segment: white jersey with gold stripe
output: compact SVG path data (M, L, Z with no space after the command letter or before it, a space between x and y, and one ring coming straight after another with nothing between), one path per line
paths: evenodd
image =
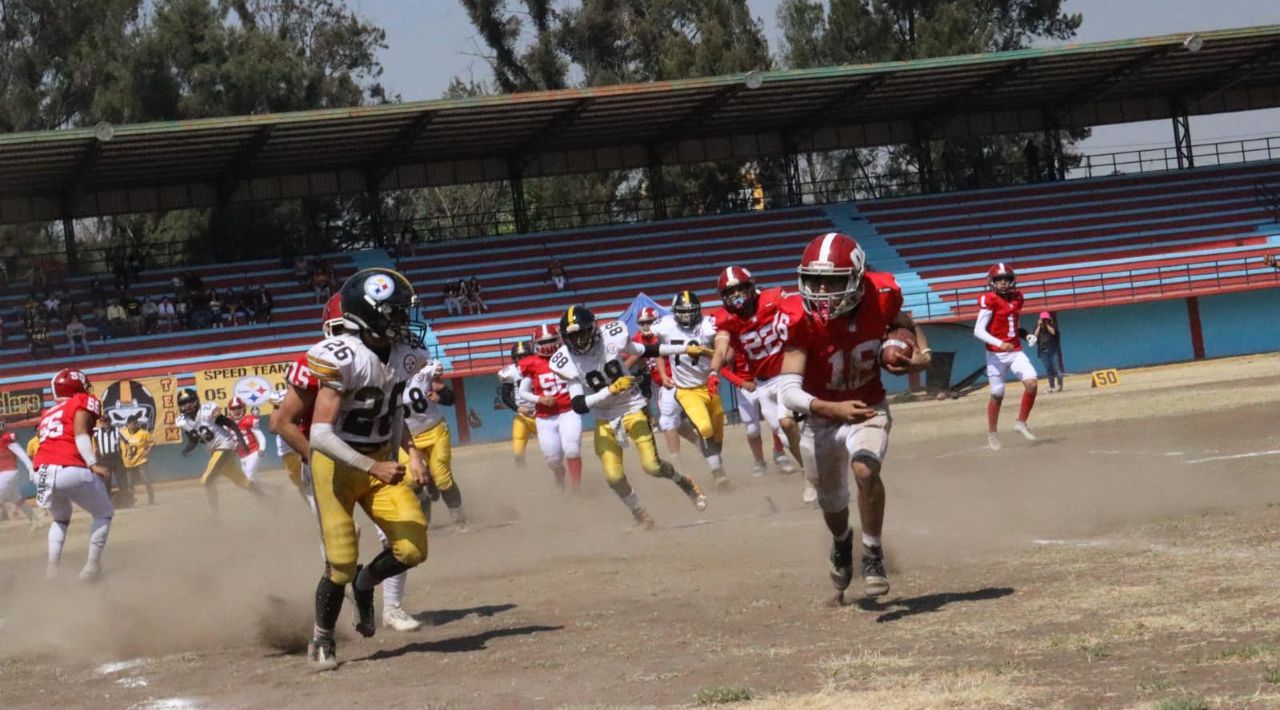
M341 334L321 341L307 352L307 368L323 387L331 388L342 394L342 402L335 429L344 442L363 444L382 444L391 437L398 417L403 416L402 397L408 381L429 359L426 351L397 342L391 345L387 360L383 362L357 335Z

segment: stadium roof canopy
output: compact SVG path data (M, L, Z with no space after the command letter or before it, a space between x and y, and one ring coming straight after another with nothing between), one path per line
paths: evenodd
M0 223L11 223L452 184L735 158L744 159L802 151L899 144L926 137L953 138L1118 123L1280 106L1280 25L1200 33L1201 50L1188 51L1185 34L955 57L628 85L277 114L116 126L113 131L75 130L0 135Z

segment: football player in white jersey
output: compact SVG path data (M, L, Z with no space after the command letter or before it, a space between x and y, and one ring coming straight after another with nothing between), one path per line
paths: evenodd
M526 464L526 452L528 441L536 433L535 410L534 405L521 403L518 399L517 393L522 376L519 367L520 361L533 353L527 341L520 341L512 347L509 364L500 370L497 375L500 381L499 395L502 403L515 413L512 425L512 443L514 460L517 468L523 470Z
M187 443L181 453L186 457L202 442L210 452L210 458L201 479L209 505L215 516L218 511L218 496L215 483L217 477L222 476L238 486L260 497L263 492L246 475L242 469L237 449L247 445L237 424L224 414L216 402L207 402L201 405L197 392L187 387L178 396L179 415L176 419L175 425L184 433Z
M705 356L673 355L669 358L675 386L675 397L683 411L697 430L700 446L717 487L723 489L728 487L730 481L724 471L721 452L724 438L725 416L718 394L718 375L713 374L710 368L710 358ZM700 301L696 293L686 290L675 295L672 304L671 313L659 319L653 329L659 343L680 346L696 344L709 351L713 350L717 330L713 317L703 315Z
M343 332L322 340L307 352L307 368L318 382L310 434L309 466L328 569L316 588L316 623L307 661L317 671L336 668L334 629L343 602L344 588L350 582L357 613L355 629L365 637L375 634L373 591L377 584L423 562L427 555L427 522L415 492L405 479L406 467L398 462L397 448L408 445L409 469L419 485L427 484L426 463L406 435L402 397L408 381L429 358L420 345L426 324L414 320L412 314L419 306L410 283L401 273L389 269L375 268L358 271L340 287ZM358 503L386 536L389 544L367 565L358 567L358 536L352 513Z
M467 520L462 508L462 494L452 472L451 435L442 407L454 405L455 393L442 379L443 364L435 360L430 360L411 378L403 396L406 415L405 423L414 445L427 464L430 477L429 500L442 499L456 528L461 532L467 531ZM408 452L401 450L400 463L409 464Z
M572 306L561 316L560 329L563 344L550 359L551 370L568 383L572 409L580 414L593 413L595 417L594 448L602 463L607 481L643 528L651 528L654 523L652 516L642 507L623 471L622 454L614 428L615 419L636 447L644 471L651 476L670 479L680 487L700 512L706 508L706 499L696 482L682 475L668 462L662 461L658 456L646 410L647 401L626 371L622 358L627 354L649 356L685 354L691 356L709 356L710 352L696 342L688 345L642 345L631 340L625 324L615 321L598 326L594 314L584 306Z

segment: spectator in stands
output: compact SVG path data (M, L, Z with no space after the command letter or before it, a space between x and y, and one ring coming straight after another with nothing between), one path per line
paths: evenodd
M41 296L43 312L42 315L46 320L52 320L58 318L61 310L61 303L57 296L45 293Z
M172 332L175 321L177 317L177 313L172 298L165 296L158 305L157 316L158 316L157 323L158 330L162 330L165 332Z
M186 280L178 275L174 275L171 280L171 286L174 300L178 301L186 299L189 294Z
M175 317L174 324L184 329L191 328L191 307L189 299L182 299L173 304Z
M233 290L228 290L225 298L224 309L224 326L238 326L247 323L247 312L241 298L241 294Z
M1061 343L1055 317L1047 311L1039 313L1039 319L1034 334L1036 340L1035 344L1039 358L1046 368L1049 384L1049 393L1063 390Z
M112 338L123 337L127 329L127 311L117 298L112 300L106 311L107 337Z
M560 259L553 259L551 266L547 269L547 279L553 283L558 291L562 291L566 289L567 285L567 274Z
M475 314L481 312L487 312L488 309L482 297L482 288L477 277L473 276L463 284L465 297L470 314Z
M35 357L42 352L50 355L54 355L54 350L48 339L48 327L44 320L37 318L27 333L29 342L31 356Z
M223 327L222 317L223 309L223 304L222 297L215 288L209 291L207 310L210 325L214 328L219 328Z
M447 315L463 315L463 310L458 289L458 283L451 279L445 282L443 292L444 296L443 299Z
M419 239L419 235L411 223L406 223L399 235L397 242L397 250L398 256L402 257L406 255L412 256L416 256L416 244Z
M263 284L259 284L256 292L254 296L254 310L256 323L272 323L273 297Z
M90 295L94 305L101 303L105 304L106 296L106 291L100 279L96 277L90 280L89 289Z
M293 261L293 269L295 278L299 284L305 286L311 284L311 269L307 260L301 256L296 256Z
M125 310L130 334L135 336L144 334L145 319L144 320L141 302L129 292L125 292L122 304Z
M152 297L148 296L144 298L142 306L142 316L144 320L144 328L145 332L150 333L158 332L159 314L159 307Z
M312 287L316 295L316 304L324 304L332 294L332 288L333 272L331 267L326 263L316 258L313 262L311 270L311 279Z
M71 355L75 355L77 341L81 346L84 354L89 354L90 350L86 339L87 329L78 314L73 314L70 318L65 328L68 347Z
M202 329L210 327L213 323L210 313L210 294L202 290L194 291L187 303L188 311L188 326L195 329Z

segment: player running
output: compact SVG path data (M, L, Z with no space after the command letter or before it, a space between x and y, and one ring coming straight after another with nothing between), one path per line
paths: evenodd
M563 344L549 360L552 371L568 382L572 408L580 415L590 413L595 415L594 448L601 460L608 483L644 529L654 526L654 519L641 505L623 471L622 454L615 427L622 429L635 445L644 471L651 476L669 479L680 487L699 511L706 508L706 499L696 482L682 475L670 463L659 459L646 411L646 400L626 371L622 359L627 353L651 357L680 354L705 357L706 351L700 344L643 346L629 339L626 324L615 321L598 326L594 314L584 306L571 306L561 317L559 328Z
M34 481L35 477L35 466L25 450L17 442L14 434L6 430L5 422L0 419L0 503L12 520L19 512L27 519L33 533L39 529L40 525L31 507L26 504L21 493L21 486L18 474L19 461L28 472L28 476Z
M667 358L675 386L674 395L680 407L695 427L699 438L699 444L715 483L721 489L728 488L729 480L724 470L721 452L724 438L725 416L718 393L719 377L711 367L711 358L701 356L673 355ZM703 314L699 298L696 293L686 290L674 295L670 314L660 319L653 327L659 343L680 346L695 344L708 351L712 350L717 332L714 318Z
M315 512L315 504L307 458L310 451L309 435L319 383L307 367L307 357L304 353L292 363L284 376L286 385L269 420L269 427L286 446L291 454L300 458L296 482L310 508ZM403 595L407 580L407 571L387 579L381 585L383 596L383 625L398 631L414 631L421 627L421 623L403 609ZM322 311L322 332L327 339L342 332L341 293L332 295ZM375 528L383 545L387 546L387 538L380 528ZM419 493L420 503L423 494Z
M307 660L316 671L336 668L334 629L343 604L344 588L350 582L357 613L355 629L366 638L374 634L374 586L423 562L427 555L427 521L414 491L405 480L406 467L398 462L396 449L409 444L409 469L420 486L428 482L425 463L406 435L402 397L408 381L429 358L420 346L426 325L413 319L412 312L420 306L409 282L401 273L389 269L375 268L358 271L339 290L344 330L314 345L307 353L307 368L320 385L315 396L309 444L309 467L328 569L316 586L316 622ZM358 503L386 536L389 544L366 566L358 566L357 529L351 514Z
M623 358L624 364L636 379L638 385L648 401L656 394L658 409L657 427L663 434L670 456L680 461L680 439L682 435L688 436L690 432L682 431L682 413L675 396L675 383L672 377L670 364L666 358L646 358L642 356L628 355ZM632 337L633 341L643 346L657 344L658 336L653 329L659 318L658 311L652 307L643 307L637 315L637 331ZM644 370L636 370L636 363L643 363Z
M427 463L432 485L428 500L438 497L443 500L456 529L461 532L467 531L467 520L462 508L462 494L452 472L450 431L441 406L453 406L456 394L441 378L443 364L434 360L429 360L410 380L402 399L406 409L405 424L415 448ZM400 462L407 466L409 462L409 452L402 449L399 454Z
M515 396L522 378L518 363L532 353L527 342L521 341L514 345L510 353L510 362L497 373L500 383L499 396L502 402L515 413L512 425L512 447L516 468L523 470L526 464L526 451L528 442L536 430L534 406L520 403Z
M248 447L240 428L224 414L215 402L206 402L202 405L195 390L188 387L180 392L178 397L179 415L174 423L183 432L187 442L181 453L185 458L202 442L210 452L210 458L200 481L204 488L209 506L214 515L218 515L219 505L216 484L217 477L221 476L256 496L262 497L262 491L245 474L241 467L237 450Z
M115 510L105 485L111 470L98 463L90 434L102 412L101 402L93 395L89 380L81 370L63 369L52 378L51 390L56 403L41 415L37 428L39 445L34 458L37 504L51 513L52 521L48 534L47 578L53 580L56 576L72 513L73 502L92 516L87 560L78 577L83 581L95 581L101 577L101 561Z
M554 324L544 324L536 328L533 334L534 354L525 357L517 363L522 377L516 397L521 403L535 408L535 419L540 447L547 465L552 471L558 488L564 489L567 469L569 486L574 493L580 490L582 465L581 454L582 419L580 415L572 409L567 383L551 369L549 361L561 345L558 329Z
M227 407L228 418L237 425L247 446L236 450L240 459L242 469L249 480L256 483L256 478L265 439L258 425L258 416L248 412L245 403L238 396L232 398Z
M786 344L780 378L783 403L792 410L808 414L802 437L806 474L818 492L818 504L833 538L830 575L840 600L853 578L852 531L849 525L849 470L856 480L864 551L861 567L867 596L887 594L889 584L884 567L881 539L886 493L879 473L888 445L891 419L880 374L879 346L889 328L913 328L919 349L909 362L884 364L894 375L926 369L931 358L924 333L902 309L902 294L892 274L865 271L865 254L851 237L833 232L814 239L805 250L798 270L800 295L788 297L777 323Z
M1034 441L1038 439L1026 424L1037 395L1037 376L1035 368L1022 350L1019 323L1024 297L1016 287L1016 275L1013 269L1004 263L998 263L988 270L988 283L990 290L979 297L979 310L973 334L986 345L986 371L990 388L990 396L987 409L988 419L988 445L993 451L1003 448L996 431L1005 389L1005 376L1010 370L1023 384L1024 388L1018 416L1013 428L1027 440Z

